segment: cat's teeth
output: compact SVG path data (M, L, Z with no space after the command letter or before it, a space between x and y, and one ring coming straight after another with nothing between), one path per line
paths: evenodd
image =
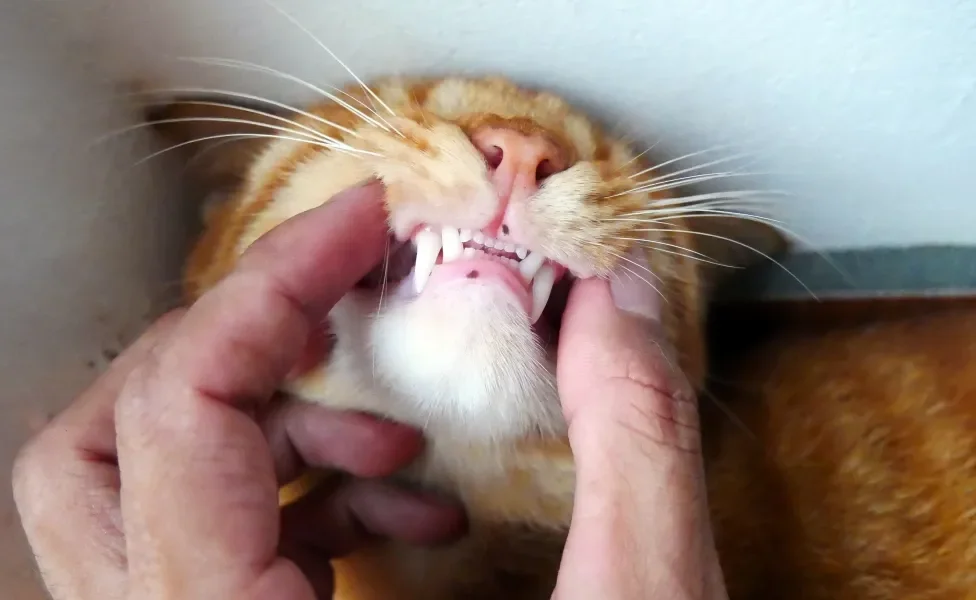
M521 274L526 281L531 281L539 271L543 264L545 258L540 252L534 252L527 255L527 257L523 259L519 265L519 270Z
M484 245L485 239L484 235L479 231L475 231L472 235L472 239L475 243L480 245Z
M443 256L443 263L447 263L456 260L461 257L463 248L458 229L450 227L444 227L442 230Z
M459 232L459 238L462 243L464 243L472 240L473 235L471 230L467 229L460 229Z
M414 290L419 294L423 289L436 263L437 258L442 246L442 236L427 228L425 228L416 235L415 242L417 249L417 253L414 274Z
M464 248L462 254L463 258L473 258L475 255L477 251L473 248Z
M520 246L516 248L515 252L519 260L524 260L529 252L523 247Z
M502 249L506 252L509 253L514 253L516 249L515 245L511 243L505 243Z
M555 273L551 266L543 265L534 278L532 285L532 306L531 321L533 324L538 321L547 303L555 281Z
M495 239L485 235L484 238L483 245L487 248L491 248L495 247L495 243L496 243Z

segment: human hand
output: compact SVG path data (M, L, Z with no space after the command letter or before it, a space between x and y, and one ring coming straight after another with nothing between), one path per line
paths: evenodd
M324 206L289 221L255 244L242 258L237 269L187 311L166 316L112 364L111 368L23 450L14 469L14 493L23 523L46 584L55 600L269 599L308 600L331 597L333 581L328 559L350 552L374 535L418 543L439 542L459 532L464 518L459 508L362 478L315 494L279 511L278 485L296 477L304 465L337 468L363 478L387 475L408 463L422 448L421 434L398 425L301 403L271 403L274 391L299 359L306 341L334 303L381 259L386 240L386 221L377 184L344 192Z
M611 283L594 279L576 282L563 317L557 365L557 381L577 470L577 485L571 526L553 598L559 600L602 598L625 599L665 598L679 600L708 600L727 598L708 515L697 405L691 388L679 373L660 329L660 298L643 282L622 278Z

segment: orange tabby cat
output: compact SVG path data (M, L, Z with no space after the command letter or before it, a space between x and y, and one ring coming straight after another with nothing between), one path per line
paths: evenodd
M337 342L328 362L288 385L288 391L308 401L377 413L424 428L429 450L403 477L457 495L470 511L471 535L453 546L433 550L384 545L337 563L339 599L494 597L518 588L524 598L548 598L573 507L574 471L554 382L555 334L571 277L608 276L618 267L657 286L666 299L663 323L679 355L679 366L697 386L704 380L703 321L707 274L699 261L673 249L702 247L675 211L666 180L654 187L635 152L555 96L518 88L504 79L445 79L435 80L385 80L372 85L376 98L360 88L282 120L267 116L251 127L232 120L255 120L256 114L205 103L178 103L153 116L174 141L246 133L267 134L284 127L290 140L257 140L218 147L195 164L210 184L232 186L230 200L210 213L203 235L189 262L186 280L191 300L228 273L238 255L263 234L290 217L317 206L341 190L375 176L385 184L391 229L398 240L412 240L391 254L383 286L383 267L339 303L329 317ZM747 243L773 249L782 238L747 220L736 231ZM656 206L670 217L670 227L647 222L646 210ZM753 256L726 252L724 261L741 262ZM656 245L664 252L639 252Z
M384 181L393 234L399 240L389 260L343 300L329 317L338 342L327 362L288 385L288 391L308 401L379 413L423 428L429 441L426 454L401 477L459 496L469 511L472 532L461 542L435 550L384 544L336 563L338 599L549 598L573 505L574 471L553 381L556 334L568 284L573 276L606 276L620 268L655 285L664 296L663 321L681 368L699 391L707 372L703 326L708 295L722 271L695 259L703 255L726 265L744 265L758 256L734 245L721 245L713 235L730 237L768 253L781 249L784 241L769 228L747 220L682 218L667 178L652 180L633 150L553 95L521 89L499 78L434 80L385 80L371 87L376 96L354 86L335 99L286 116L206 100L174 104L155 114L160 129L176 142L215 136L282 134L291 139L246 138L214 149L193 163L206 186L227 193L228 200L211 211L187 269L187 291L191 301L225 275L248 245L279 223L370 177ZM823 469L842 469L841 447L829 446L834 414L844 415L840 391L832 404L821 390L831 372L822 372L809 384L764 356L751 365L753 381L769 380L760 404L748 425L757 440L735 427L720 427L710 438L709 487L722 559L733 597L892 598L920 589L904 570L936 563L887 561L880 547L931 549L924 541L901 545L894 513L877 513L871 496L847 498L843 480L795 469L832 458ZM852 446L855 482L871 482L870 452L885 453L882 447ZM959 516L919 490L917 507L904 507L906 519L924 509L942 511L948 520ZM863 430L876 418L883 433L887 412L865 408ZM792 353L794 370L802 369L803 345ZM888 500L905 502L893 480ZM301 484L283 494L286 502L303 491ZM793 482L793 490L779 490L779 480Z

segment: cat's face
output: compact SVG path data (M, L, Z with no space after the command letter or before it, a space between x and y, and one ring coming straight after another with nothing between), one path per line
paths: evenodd
M523 90L501 79L446 79L434 81L383 81L371 87L376 98L355 87L340 97L347 106L330 103L308 109L291 123L265 121L291 130L290 139L267 142L252 159L238 154L213 168L242 172L235 190L235 204L211 222L210 231L191 265L190 279L214 280L255 239L286 219L318 205L342 189L374 176L385 184L392 236L389 258L349 293L329 316L337 344L324 370L296 388L310 394L383 394L393 416L434 427L453 428L462 435L502 438L562 427L554 383L557 334L569 286L578 277L627 277L656 288L662 299L662 319L681 355L681 364L694 381L703 375L701 336L702 287L696 261L673 248L693 250L697 244L663 190L648 189L644 164L626 144L603 133L592 121L552 95ZM658 204L669 219L655 222L646 211Z

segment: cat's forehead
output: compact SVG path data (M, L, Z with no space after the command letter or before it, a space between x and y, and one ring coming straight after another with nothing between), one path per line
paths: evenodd
M579 160L607 160L617 147L587 116L573 109L562 99L549 93L523 89L502 78L489 77L476 79L453 78L425 80L389 79L378 83L375 88L384 101L401 106L418 106L428 113L457 124L468 132L481 125L503 125L527 133L542 134L567 149Z

